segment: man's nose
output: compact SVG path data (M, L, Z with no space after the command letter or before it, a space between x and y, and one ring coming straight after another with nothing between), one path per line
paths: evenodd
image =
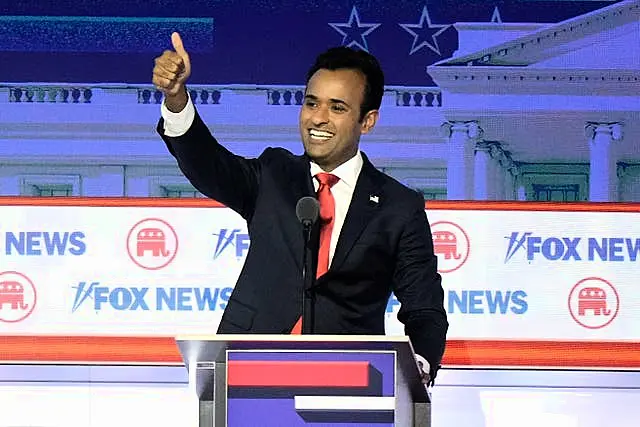
M315 109L313 113L312 118L313 123L317 125L327 123L329 120L329 112L328 108L320 106L316 109Z

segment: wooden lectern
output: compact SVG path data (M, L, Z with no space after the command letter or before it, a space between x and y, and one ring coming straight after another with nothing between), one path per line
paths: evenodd
M199 427L290 427L312 425L319 422L324 426L336 425L356 427L369 426L415 426L430 427L430 396L420 378L420 373L409 338L403 336L313 335L213 335L176 337L176 341L189 373L190 384L197 391L199 402Z

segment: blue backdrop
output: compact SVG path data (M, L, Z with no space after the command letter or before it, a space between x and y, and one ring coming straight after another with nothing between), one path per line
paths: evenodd
M191 83L303 84L306 70L318 52L335 45L350 45L369 50L381 60L389 85L433 85L426 71L426 65L451 56L457 45L457 34L451 24L455 22L489 22L498 18L494 13L497 6L502 22L556 22L610 5L616 1L454 0L411 1L407 0L332 1L292 0L264 1L237 0L148 0L141 3L115 0L60 0L53 2L3 0L0 22L0 60L3 65L0 82L118 82L149 83L153 58L170 46L170 32L179 30L195 64Z

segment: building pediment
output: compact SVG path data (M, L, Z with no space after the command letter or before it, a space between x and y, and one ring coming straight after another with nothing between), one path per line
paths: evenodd
M583 84L612 93L622 90L628 93L630 86L637 89L640 82L640 0L626 0L593 12L557 23L539 27L527 33L495 45L471 52L460 48L461 54L429 66L427 71L443 90L472 86L478 89L489 86L499 93L501 87L508 87L510 91L521 89L527 91L544 90L543 85L570 84L560 88L561 92L584 91ZM472 26L462 27L472 31L477 28Z
M477 66L551 68L613 68L628 69L639 68L640 10L640 0L627 0L592 12L554 24L544 26L510 40L472 52L460 49L461 54L438 62L429 68L430 74L437 73L439 69L450 67L472 67ZM472 32L477 27L465 27ZM469 36L461 35L461 40Z
M625 23L589 36L581 38L570 43L563 44L554 49L546 49L543 53L535 57L536 61L531 63L528 67L535 68L558 69L640 69L640 31L639 16L634 21Z

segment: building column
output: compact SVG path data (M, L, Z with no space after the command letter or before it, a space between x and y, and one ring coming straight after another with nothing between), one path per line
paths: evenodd
M447 165L447 199L452 200L469 200L473 198L474 194L473 179L474 181L474 168L475 142L482 136L482 130L474 120L469 122L448 122L443 125L448 134L449 149Z
M495 176L493 164L494 163L490 153L491 149L490 144L485 142L478 142L475 147L474 168L474 200L491 200L492 198L493 187Z
M490 148L490 153L492 157L494 165L495 181L493 200L505 200L505 190L508 172L507 167L510 159L499 143L493 143Z
M627 180L626 178L628 174L628 165L623 163L618 163L616 169L616 175L618 179L618 201L624 202L628 200L628 193L629 193Z
M516 178L519 172L518 168L512 160L506 168L504 200L517 200L516 191Z
M622 125L619 123L587 123L586 127L587 135L589 139L590 153L589 192L589 200L596 202L604 202L617 201L618 195L617 158L615 150L614 142L622 139Z
M513 160L509 152L502 151L501 167L503 172L503 178L501 192L501 200L516 200L516 178L519 172L518 166Z
M476 144L474 164L474 196L476 200L505 200L508 177L512 174L509 171L513 163L509 155L502 148L501 143L483 141ZM509 191L512 195L513 190Z
M510 170L513 178L514 184L514 200L521 201L526 201L527 199L526 189L522 177L522 172L520 167L515 163Z

